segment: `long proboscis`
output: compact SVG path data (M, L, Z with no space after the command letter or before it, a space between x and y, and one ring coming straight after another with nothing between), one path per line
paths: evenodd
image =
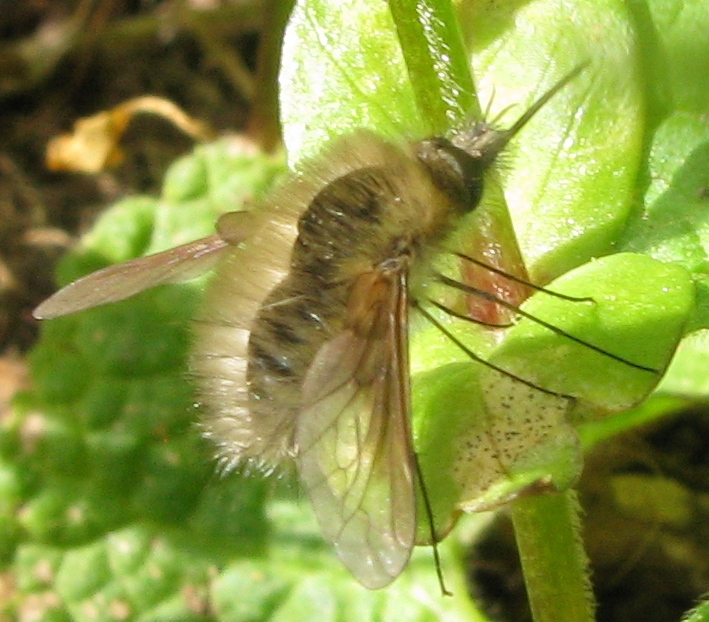
M492 163L507 146L512 138L517 135L543 107L568 84L588 67L590 62L586 61L578 65L566 74L544 93L507 129L498 129L491 125L484 122L477 125L478 130L473 132L470 139L466 139L461 143L462 137L466 137L467 133L463 132L453 139L454 144L468 151L476 151L485 162Z
M517 120L510 128L499 132L501 145L496 154L509 143L509 142L555 95L587 68L589 63L587 61L578 65L564 76L555 84L535 101Z

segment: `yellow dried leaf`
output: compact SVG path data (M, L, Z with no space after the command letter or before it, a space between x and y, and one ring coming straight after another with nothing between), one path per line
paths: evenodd
M76 121L73 132L61 135L50 140L47 146L46 163L51 171L74 171L92 174L121 163L123 156L119 142L132 118L138 113L148 113L158 115L171 122L182 131L196 140L202 141L210 139L214 136L213 131L205 124L190 117L171 101L152 96L147 96L130 100L110 110Z

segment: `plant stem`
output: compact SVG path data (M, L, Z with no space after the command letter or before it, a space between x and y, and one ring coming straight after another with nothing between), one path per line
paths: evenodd
M389 4L418 106L432 133L441 134L462 122L469 114L480 115L468 61L468 56L464 46L461 32L452 4L449 0L390 0Z
M518 499L512 506L512 517L530 604L535 622L592 622L594 618L594 606L589 576L588 561L582 543L580 532L580 508L575 491L571 490L552 495L538 495Z
M471 119L481 119L482 115L470 70L469 55L465 48L459 23L452 3L448 0L388 0L419 111L434 135L448 134L451 128L462 127ZM524 264L499 180L493 172L486 183L488 200L483 208L477 210L477 218L466 229L462 237L464 252L519 278L528 280L528 275ZM509 292L509 303L519 305L531 293L526 288L506 285L501 288L489 282L489 271L473 269L466 277L469 284L485 289L492 289ZM511 317L504 313L498 318L499 309L486 301L482 301L469 310L473 318L506 324Z
M513 506L513 519L530 601L535 622L592 622L593 606L586 558L579 534L578 504L574 493L568 492L552 496L530 497L518 500ZM469 68L468 58L453 7L449 0L388 0L418 107L434 134L443 133L462 124L465 119L482 117ZM470 253L524 279L526 272L499 183L492 182L490 209L482 212L475 225L466 232L467 247L472 247ZM475 283L475 275L467 275ZM513 305L521 301L510 300Z
M248 131L266 151L272 151L280 142L280 133L278 95L278 76L280 68L281 49L286 25L294 4L295 0L268 0L264 17L264 25L258 54L256 90L248 125Z

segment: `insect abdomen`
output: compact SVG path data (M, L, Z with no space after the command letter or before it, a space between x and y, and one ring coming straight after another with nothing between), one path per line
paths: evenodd
M307 372L320 347L341 332L346 325L352 287L357 278L404 254L415 256L419 248L435 244L448 232L450 208L415 161L408 159L402 162L406 176L393 176L385 167L369 167L354 171L335 180L318 193L300 219L288 276L270 293L256 316L249 340L248 379L251 409L255 418L264 410L281 412L288 428L283 430L292 439L300 403L300 388ZM427 186L425 196L436 200L426 205L409 192L414 185Z
M450 189L458 184L441 183L443 166L434 159L420 157L420 148L395 145L363 131L335 142L327 153L285 184L257 214L265 223L258 234L233 251L220 266L208 292L207 302L195 326L196 342L191 366L200 387L200 400L205 409L204 430L217 443L222 463L228 468L247 461L270 468L294 452L293 433L299 409L301 385L320 346L340 332L346 320L350 289L358 277L405 253L414 273L427 262L416 260L436 248L454 226L461 209L459 195L451 196Z

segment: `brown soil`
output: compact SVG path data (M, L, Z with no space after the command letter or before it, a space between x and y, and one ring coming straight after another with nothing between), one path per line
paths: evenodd
M24 2L2 2L0 13L0 358L0 385L16 386L18 359L35 341L39 326L30 314L34 306L54 290L53 269L57 259L88 228L103 207L126 195L157 192L165 169L175 158L191 149L193 141L166 121L154 116L137 116L120 142L126 156L120 165L95 175L47 170L44 153L49 139L71 130L75 121L144 95L158 95L175 103L188 114L219 131L239 131L245 124L253 79L254 51L262 16L260 0L28 0Z

